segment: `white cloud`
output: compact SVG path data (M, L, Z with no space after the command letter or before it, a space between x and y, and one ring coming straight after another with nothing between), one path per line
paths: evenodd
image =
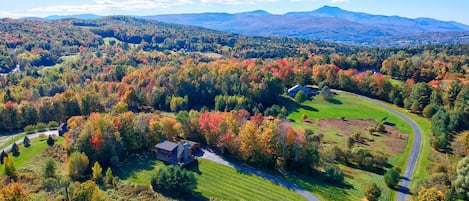
M201 3L206 4L226 4L235 5L250 4L254 4L268 2L275 2L278 0L201 0Z
M331 0L331 3L342 3L347 2L350 0Z
M90 13L100 14L118 11L132 11L144 9L148 9L167 8L180 5L191 4L193 0L94 0L94 4L68 5L58 5L46 7L42 7L32 8L27 11L33 13L44 13L51 14L49 13L60 14L67 14Z

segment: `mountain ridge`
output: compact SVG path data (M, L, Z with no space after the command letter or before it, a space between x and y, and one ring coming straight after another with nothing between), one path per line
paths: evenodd
M324 6L315 10L310 11L290 12L283 14L272 14L264 10L257 10L246 12L234 13L214 12L179 14L170 14L146 16L133 16L133 17L170 23L198 26L215 30L231 32L238 34L257 36L297 37L312 40L321 40L355 45L376 46L403 46L407 45L448 44L460 43L469 44L469 26L455 21L443 21L427 17L415 18L402 17L395 15L391 16L370 14L362 12L354 12L331 6ZM103 16L84 14L83 15L61 16L50 16L44 19L51 20L68 18L95 19ZM423 33L428 33L428 37Z

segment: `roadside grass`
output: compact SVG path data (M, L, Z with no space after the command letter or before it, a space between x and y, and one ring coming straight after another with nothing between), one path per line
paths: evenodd
M20 152L19 156L13 158L15 166L18 170L26 166L32 162L37 157L41 155L47 147L47 142L46 140L42 140L42 141L38 138L34 138L36 139L31 139L31 146L29 147L24 147L23 144L19 144ZM56 138L56 143L63 143L64 139L65 138L59 137ZM4 169L3 166L0 170L0 174L4 173Z
M306 175L297 173L291 173L283 174L271 169L262 169L260 170L271 175L288 181L312 193L321 200L364 200L364 193L367 186L372 183L376 183L382 191L380 199L382 201L390 201L395 200L393 191L386 186L382 175L366 171L345 166L340 164L336 164L344 173L344 184L338 185L329 183L323 179L320 172L315 172L310 175Z
M7 147L12 145L15 142L19 140L24 138L27 134L23 132L24 133L21 133L12 138L6 142L2 145L0 146L0 150L2 150Z
M289 112L289 119L294 127L305 128L309 128L316 131L319 129L317 121L313 124L307 124L302 122L301 117L305 113L309 119L315 120L333 118L338 119L342 118L349 119L373 119L378 122L384 119L386 123L392 125L397 128L400 132L408 134L408 140L402 154L396 154L384 153L390 156L389 163L404 170L406 162L409 156L414 136L413 135L411 126L406 123L403 119L370 101L351 94L339 92L332 100L328 101L324 100L321 96L316 96L302 104L298 104L288 97L282 97L282 105L286 107ZM305 177L296 177L296 179L290 180L295 177L288 176L288 180L327 200L359 200L363 198L365 189L367 185L373 182L377 184L383 192L380 200L394 200L396 193L384 185L383 175L376 174L366 171L343 166L341 165L341 169L349 176L344 180L352 187L348 188L333 187L321 183L318 179ZM330 140L336 143L340 146L346 146L345 140L335 136L336 131L332 130L328 130L325 134L324 141ZM379 141L368 148L372 150L384 150L379 146L385 146ZM402 109L397 111L406 114Z
M211 161L199 158L197 163L189 166L188 168L195 173L198 183L196 193L207 198L215 198L223 200L305 200L302 196L291 190L273 183L260 177L250 174L238 171L236 169L215 163ZM163 163L154 159L153 155L142 155L135 157L120 165L115 172L121 179L136 183L150 185L150 178L158 169L164 166Z
M431 124L429 120L423 117L416 114L411 113L402 108L400 108L394 105L385 103L394 109L399 112L403 113L411 119L418 125L422 132L422 142L421 151L414 171L413 178L411 178L411 190L414 188L419 180L428 177L427 168L433 163L430 159L430 155L440 155L440 157L447 157L443 154L437 152L431 149L430 142ZM405 150L410 152L410 148Z

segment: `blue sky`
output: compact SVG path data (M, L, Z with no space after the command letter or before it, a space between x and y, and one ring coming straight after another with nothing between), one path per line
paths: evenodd
M0 0L0 17L6 17L17 18L27 16L38 16L42 17L50 15L65 15L91 13L101 15L148 15L180 13L221 12L235 13L262 9L275 14L282 14L291 11L308 11L316 9L325 5L337 6L347 10L377 14L392 15L396 15L413 18L420 17L429 17L447 21L455 21L467 24L469 25L469 0L16 0Z

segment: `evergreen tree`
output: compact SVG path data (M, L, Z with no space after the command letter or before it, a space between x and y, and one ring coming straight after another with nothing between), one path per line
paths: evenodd
M50 160L47 160L44 166L43 171L43 177L46 178L55 178L56 176L56 165L53 159L48 159Z
M182 169L178 166L171 165L173 166L167 166L162 168L157 171L155 175L151 179L151 184L154 190L157 191L176 195L180 195L185 193L189 193L196 188L197 184L196 178L192 172Z
M456 171L456 179L454 182L455 189L456 191L463 200L468 200L469 198L469 156L464 157L466 158L461 159L458 163Z
M110 167L108 167L105 174L105 180L107 181L104 181L108 184L112 184L113 176L113 175L112 171Z
M24 147L30 147L31 146L30 142L30 138L29 140L28 136L25 136L23 140L23 143Z
M92 168L92 177L93 181L94 181L98 184L100 184L102 181L103 176L102 173L102 168L99 163L99 162L96 161L94 164L94 166Z
M19 156L20 152L19 150L19 146L15 143L14 142L11 148L11 151L14 157L15 155L15 157Z
M7 155L3 149L2 152L0 154L0 163L3 164L4 157L5 159L7 157Z
M47 144L50 146L53 146L55 144L55 140L53 139L51 135L49 135L47 140Z

